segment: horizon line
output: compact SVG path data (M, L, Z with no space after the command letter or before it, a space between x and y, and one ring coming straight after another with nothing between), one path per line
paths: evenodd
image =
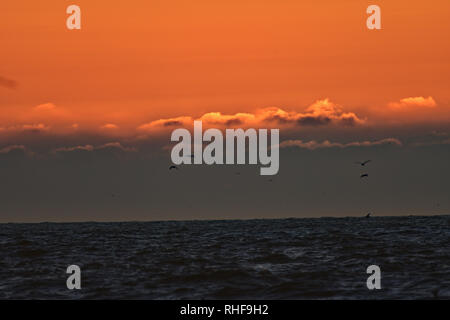
M104 221L94 220L72 221L51 221L29 222L1 222L0 220L0 225L5 224L68 224L105 223L145 223L168 222L207 222L230 221L242 221L265 220L284 220L307 219L334 219L357 218L365 218L365 215L361 215L359 216L332 216L310 217L291 217L269 218L228 218L206 219L179 219L157 220L118 220ZM371 219L376 218L394 218L417 217L431 217L450 216L450 213L444 213L442 214L425 215L421 214L395 215L379 215L371 216Z

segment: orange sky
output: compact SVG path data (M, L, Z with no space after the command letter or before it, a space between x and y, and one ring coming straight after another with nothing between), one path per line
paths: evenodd
M365 215L368 210L376 215L449 213L450 75L450 0L137 0L117 1L95 0L15 0L0 2L0 178L0 221L63 221L242 218ZM280 171L270 184L262 181L255 166L186 166L178 172L170 171L170 132L177 126L191 127L195 119L201 119L204 127L260 127L280 129ZM73 4L80 5L82 12L82 30L66 30L66 7ZM371 3L381 6L382 30L368 30L366 9ZM370 183L359 178L362 170L370 170ZM369 167L359 168L354 162L373 159Z
M279 108L286 112L305 114L314 102L327 99L343 113L353 113L364 123L394 121L435 120L450 121L450 43L448 39L450 28L450 1L436 0L425 6L421 0L399 1L322 0L312 1L247 0L231 1L164 1L132 0L119 3L108 1L20 1L3 1L0 7L0 78L17 83L16 88L0 84L0 129L6 130L29 126L45 128L95 128L100 132L111 130L134 130L161 118L188 117L197 118L208 112L219 112L223 114L248 113L257 114L269 107ZM369 4L378 4L382 11L382 31L372 31L365 29L366 9ZM66 30L66 7L74 2L82 9L82 31ZM433 105L421 104L419 99L435 101Z

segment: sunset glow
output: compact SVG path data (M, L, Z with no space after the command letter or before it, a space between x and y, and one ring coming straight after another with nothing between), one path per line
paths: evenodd
M134 6L119 4L111 6L105 1L81 1L77 2L83 9L83 29L75 32L66 30L64 9L70 2L62 1L56 5L51 1L22 4L11 2L2 4L3 15L0 21L0 33L2 38L0 86L0 134L31 129L44 130L52 134L73 134L85 130L101 134L132 135L175 119L184 124L200 118L207 122L220 123L236 120L257 126L270 115L280 117L279 126L296 121L305 124L335 124L360 125L392 122L396 124L433 121L450 121L450 43L441 35L450 30L447 15L450 5L446 0L435 1L433 6L423 7L421 1L409 1L407 8L401 2L379 1L384 10L382 30L371 32L364 28L364 3L348 0L345 4L324 0L315 5L294 1L243 1L219 2L201 1L191 2L179 0L169 3L162 1L136 1Z

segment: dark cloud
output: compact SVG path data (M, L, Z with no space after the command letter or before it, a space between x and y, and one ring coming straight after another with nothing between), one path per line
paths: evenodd
M281 124L289 124L293 122L293 120L292 119L288 119L284 116L283 115L275 114L276 115L271 115L264 118L263 120L267 122L275 122Z
M0 87L2 87L10 89L15 89L18 85L18 83L16 81L0 76Z
M180 121L172 120L170 120L163 123L164 128L165 127L180 126L181 126L184 124Z
M232 119L225 121L225 125L229 126L238 125L242 124L243 123L242 120L241 120L237 118L233 119Z
M308 149L312 150L326 148L337 148L360 147L369 147L386 145L403 146L402 142L398 139L394 138L385 138L380 140L370 141L356 141L343 143L337 142L333 142L326 140L322 142L318 142L314 140L309 141L295 140L287 140L280 143L280 148L291 147L296 147Z
M429 208L438 200L442 211L450 207L448 195L450 181L447 177L450 154L447 146L433 145L424 152L421 148L369 148L350 147L320 148L314 152L304 148L294 150L285 147L280 150L280 171L269 184L267 178L260 176L258 166L208 165L184 165L176 172L168 170L170 156L168 151L163 156L151 158L135 157L118 157L108 148L92 151L62 152L60 157L33 158L24 156L21 148L13 148L6 154L0 154L0 221L105 221L138 220L269 218L284 217L363 216L367 207L377 215L437 214ZM359 178L360 170L353 162L362 159L372 159L369 169L370 177L363 187ZM121 153L126 156L136 153Z
M57 148L53 150L54 153L69 152L77 152L81 151L92 152L98 150L113 151L132 152L136 152L138 151L136 147L127 147L123 146L120 142L110 142L98 146L94 146L89 144L87 145L80 145L68 147L63 147Z
M341 117L340 122L343 126L346 126L351 127L355 126L359 123L359 119L354 115L352 114L350 115L346 115Z
M321 126L329 124L332 120L328 117L322 116L302 116L304 117L300 117L297 121L298 124L302 126Z
M8 146L5 147L1 148L0 149L0 154L6 154L13 153L18 151L19 153L23 154L27 151L26 150L25 146L21 145L12 145Z

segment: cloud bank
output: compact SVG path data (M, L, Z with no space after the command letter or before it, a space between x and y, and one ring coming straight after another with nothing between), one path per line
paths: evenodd
M327 148L338 148L361 147L368 147L384 145L389 145L402 146L402 142L395 138L386 138L381 140L371 141L358 141L346 143L332 142L326 140L322 142L318 142L314 140L309 141L297 140L287 140L280 143L280 148L295 147L307 149L311 150Z

